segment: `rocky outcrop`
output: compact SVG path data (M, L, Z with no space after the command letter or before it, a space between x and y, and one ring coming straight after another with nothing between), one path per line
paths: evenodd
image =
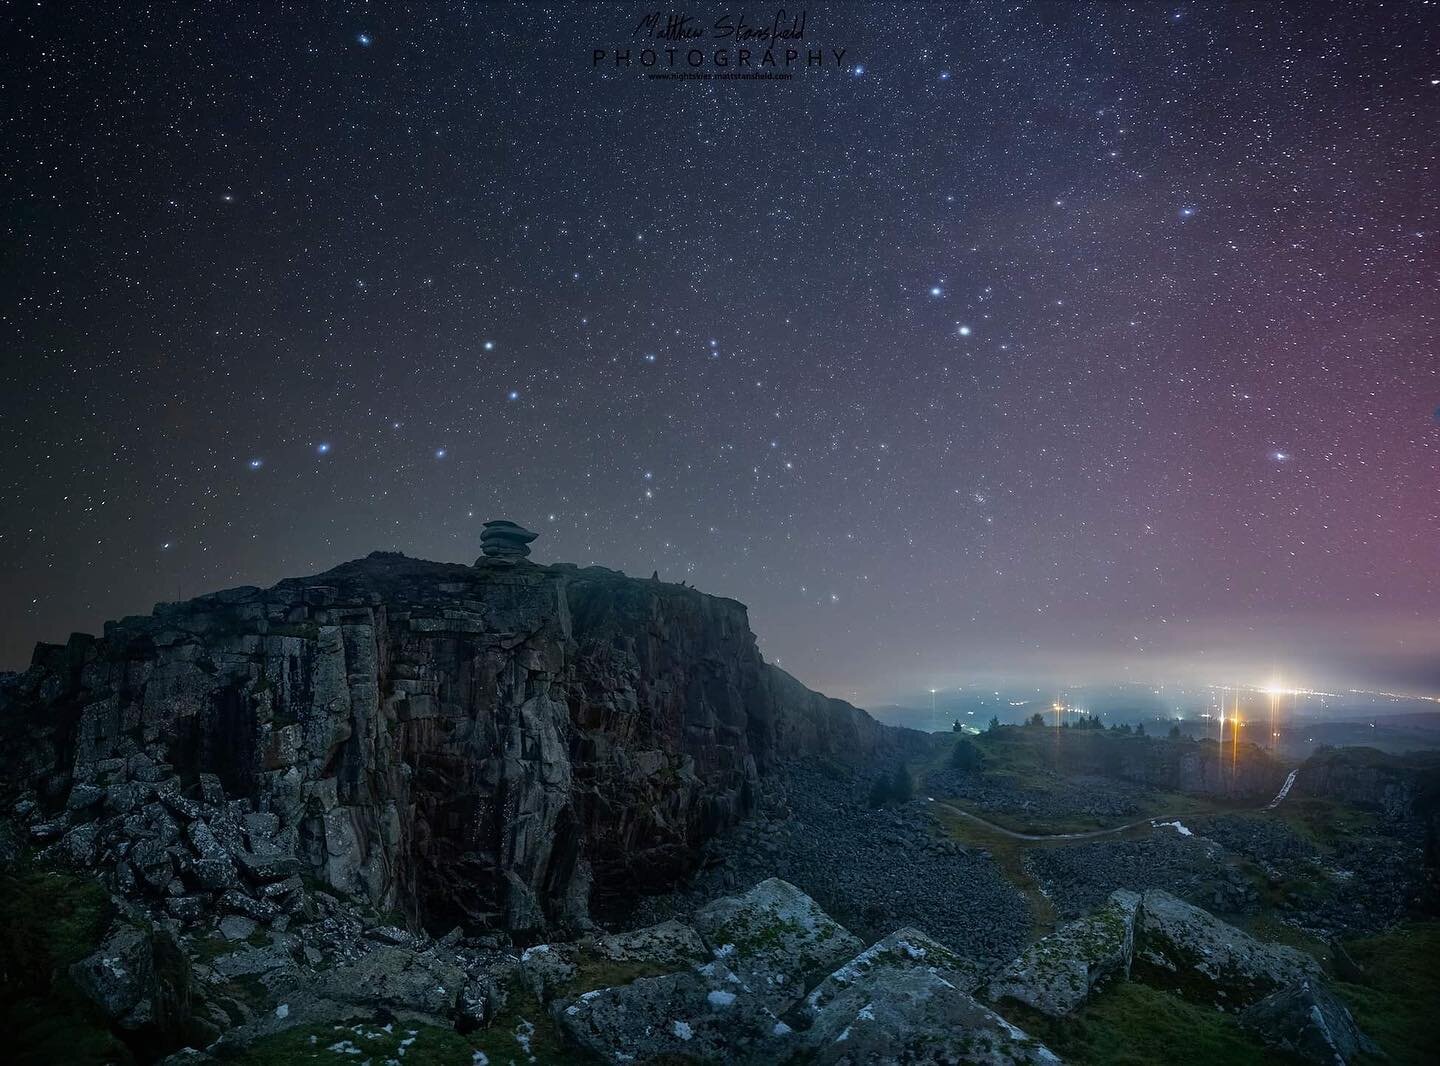
M461 567L378 553L312 578L222 592L107 625L103 635L38 648L31 669L0 687L0 761L39 846L59 845L72 861L115 869L116 888L152 897L182 921L218 906L264 923L300 904L300 876L406 915L411 925L501 927L529 937L550 926L586 927L590 912L618 912L638 893L668 888L693 869L701 842L751 811L758 775L800 753L857 760L906 745L906 738L845 703L811 692L761 659L742 604L662 582L633 580L607 569L536 565L514 557Z
M1391 818L1401 819L1429 812L1417 810L1417 800L1440 796L1440 756L1433 752L1392 755L1368 748L1338 748L1317 751L1300 768L1293 790L1296 796L1316 797L1353 803L1379 811Z
M530 555L529 544L535 540L538 535L508 520L494 520L485 522L481 538L483 558L524 558Z
M1275 991L1319 976L1320 967L1313 957L1287 946L1261 942L1203 910L1160 890L1145 891L1136 928L1136 946L1132 969L1138 979L1161 988L1174 988L1190 999L1233 1010L1244 1008Z
M1014 1000L1047 1015L1060 1017L1076 1009L1102 981L1129 977L1133 957L1136 921L1141 899L1140 894L1118 889L1103 906L1087 917L1074 921L1034 944L989 983L987 994L994 1001Z

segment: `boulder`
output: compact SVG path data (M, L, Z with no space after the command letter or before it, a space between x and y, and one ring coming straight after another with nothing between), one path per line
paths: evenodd
M919 967L884 971L884 980L858 983L839 991L815 1014L810 1027L798 1036L812 1063L851 1066L949 1066L954 1063L1007 1064L1059 1063L1059 1059L1041 1044L981 1004L932 969Z
M239 914L228 914L219 922L219 931L224 938L231 941L246 940L256 932L258 927L256 922L252 919Z
M597 955L610 961L660 965L679 969L689 964L705 960L708 954L704 942L694 929L676 920L669 920L656 925L631 931L603 936L596 940L594 950Z
M160 839L141 839L129 851L129 862L141 881L157 894L164 892L173 878L174 865L172 855Z
M509 520L492 520L484 523L481 539L483 558L524 558L530 554L529 544L537 538L538 534L529 531Z
M173 917L183 922L190 923L199 919L205 911L205 898L197 895L182 895L167 897L165 904L167 912Z
M236 881L236 873L234 865L228 855L216 858L200 858L190 864L190 870L196 883L201 887L213 892L223 892L233 887Z
M986 995L993 1001L1013 1000L1055 1018L1070 1013L1104 980L1128 977L1132 964L1136 918L1141 898L1138 893L1118 889L1095 913L1068 924L1033 945L988 984Z
M1283 1050L1308 1061L1329 1066L1344 1066L1358 1054L1376 1055L1380 1051L1359 1029L1347 1008L1316 980L1306 979L1292 986L1273 993L1247 1009L1239 1016L1241 1025L1254 1030L1267 1045Z
M935 974L961 990L969 993L978 983L978 964L957 954L916 929L903 927L854 957L830 974L811 991L804 1001L803 1013L812 1020L838 997L852 990L866 991L888 982L901 972L919 970Z
M73 786L66 803L67 810L74 811L83 811L100 803L105 799L106 791L94 785L81 783Z
M588 991L556 1011L557 1021L569 1038L606 1062L661 1062L764 1063L782 1061L792 1032L725 964L713 962L669 975L639 979L625 985Z
M527 949L522 954L520 960L520 972L525 985L541 1003L547 1002L561 991L578 975L579 947L574 944L540 944Z
M87 823L70 830L62 839L60 849L67 861L76 866L84 866L93 864L97 858L99 843L99 827L93 823Z
M110 929L97 951L69 967L71 981L109 1023L134 1035L131 1040L143 1048L171 1050L192 1035L192 991L189 964L173 936L164 927L146 928L129 921L118 922Z
M282 913L272 902L252 898L234 889L223 892L218 902L224 912L242 915L259 923L268 923L273 921Z
M1160 890L1145 891L1137 920L1133 972L1138 979L1158 987L1175 989L1187 998L1233 1010L1241 1009L1278 990L1319 976L1320 966L1311 956L1287 946L1263 943L1205 911Z
M356 961L327 970L314 982L313 991L318 996L339 1002L411 1012L448 1020L454 1017L461 992L467 983L464 972L453 962L427 951L416 951L398 946L379 945Z
M815 901L788 882L773 877L758 884L742 895L713 901L698 912L694 922L717 958L733 969L743 983L765 998L769 1008L781 1014L796 1002L814 982L863 949L863 943L824 913Z
M70 975L73 982L107 1019L124 1027L132 1027L148 1022L153 1014L153 1005L148 1000L153 980L153 956L149 933L136 925L122 923L112 930L97 951L71 966Z
M299 874L302 868L299 860L272 847L263 846L257 851L237 851L234 856L240 867L251 881L258 883L277 881Z

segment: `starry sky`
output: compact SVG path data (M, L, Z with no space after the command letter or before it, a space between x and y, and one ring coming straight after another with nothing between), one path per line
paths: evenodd
M540 532L533 557L659 574L747 602L763 652L816 688L868 702L931 686L1052 679L1257 681L1277 669L1298 681L1440 695L1440 4L1011 3L807 6L804 47L845 48L844 60L783 80L657 79L592 59L593 48L643 47L631 34L647 5L129 5L11 4L0 41L0 361L0 668L23 668L33 646L179 596L315 572L379 548L469 563L484 519L510 517ZM776 8L682 7L704 28L726 13L768 27Z

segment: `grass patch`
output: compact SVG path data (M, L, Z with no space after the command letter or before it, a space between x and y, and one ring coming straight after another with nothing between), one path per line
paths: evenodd
M452 1029L395 1022L381 1026L373 1023L315 1025L299 1027L258 1040L232 1060L250 1066L280 1066L300 1062L338 1063L383 1062L389 1059L403 1060L406 1066L456 1066L472 1062L473 1050L467 1040Z
M1374 833L1379 823L1378 815L1349 804L1327 799L1294 796L1267 814L1281 820L1310 842L1328 852L1346 840L1362 839Z
M577 995L591 990L628 984L637 979L661 976L675 972L685 966L636 960L617 961L603 958L581 956L577 963L576 977L566 983L555 998L561 998Z
M1179 1061L1191 1066L1240 1066L1291 1063L1300 1061L1264 1047L1255 1036L1241 1028L1234 1017L1212 1008L1186 1002L1175 995L1133 982L1119 982L1103 990L1066 1019L1055 1019L1024 1009L1006 1010L1008 1017L1070 1064L1102 1066L1172 1066Z
M464 1034L445 1027L403 1022L335 1023L301 1026L261 1039L225 1061L252 1066L287 1066L294 1063L317 1063L378 1064L393 1060L408 1066L472 1066L479 1051L494 1066L508 1066L511 1062L528 1066L565 1066L596 1061L579 1049L567 1046L547 1011L528 993L512 993L506 1007L487 1028Z
M565 1043L558 1028L547 1011L530 995L511 992L504 1010L486 1028L470 1033L466 1038L473 1049L485 1052L493 1066L505 1066L512 1061L519 1063L532 1063L536 1066L559 1066L597 1062L589 1053ZM524 1052L523 1043L528 1043L530 1059Z
M1440 1003L1440 920L1401 924L1387 934L1345 942L1348 952L1365 971L1364 985L1335 981L1331 988L1346 1001L1361 1029L1377 1043L1394 1064L1427 1064L1440 1062L1440 1027L1435 1026L1435 1006Z

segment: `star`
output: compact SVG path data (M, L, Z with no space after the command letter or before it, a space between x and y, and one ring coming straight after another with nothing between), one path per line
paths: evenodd
M356 35L356 40L362 47L368 47L372 42L372 37L363 32Z
M316 452L322 455L328 454L331 449L331 445L327 442L322 442L316 445Z
M437 448L433 456L438 460L442 460L446 458L448 453L446 448Z
M263 465L263 460L259 458L253 458L248 461L248 465L251 470L259 470Z

